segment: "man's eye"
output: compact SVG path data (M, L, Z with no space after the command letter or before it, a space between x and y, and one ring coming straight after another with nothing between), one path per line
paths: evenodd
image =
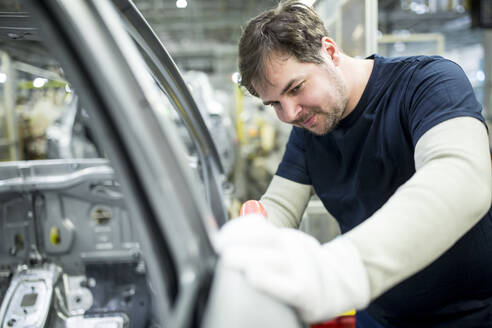
M302 85L302 83L298 85L291 89L291 91L289 91L293 94L296 94L300 89Z
M271 104L271 108L272 107L276 110L280 109L281 107L280 108L280 103L276 102L275 102Z

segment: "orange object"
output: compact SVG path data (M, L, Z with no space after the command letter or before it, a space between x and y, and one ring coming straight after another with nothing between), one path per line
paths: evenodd
M244 216L250 214L260 214L264 216L265 217L267 217L267 213L260 201L254 200L247 200L241 207L240 212L240 216Z

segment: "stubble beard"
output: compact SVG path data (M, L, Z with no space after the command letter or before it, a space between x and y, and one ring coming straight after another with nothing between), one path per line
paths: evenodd
M316 120L315 125L311 128L304 128L312 133L319 136L325 135L333 131L344 117L345 116L346 108L348 101L348 94L346 86L341 77L331 68L325 65L325 68L329 71L330 79L329 83L335 88L334 97L334 104L325 108L319 107L311 109L311 114L316 114Z
M311 132L316 135L321 136L325 135L333 131L338 125L342 118L343 109L338 108L332 108L332 112L328 113L322 112L318 114L316 125L311 129L307 129Z
M317 108L312 110L312 113L317 115L315 125L313 128L305 128L309 131L316 135L321 136L325 135L333 131L338 125L343 118L345 113L348 100L345 86L337 81L336 86L336 97L337 101L331 107L327 109Z

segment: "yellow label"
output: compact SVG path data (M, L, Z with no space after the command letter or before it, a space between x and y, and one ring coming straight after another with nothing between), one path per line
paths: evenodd
M59 228L55 227L52 227L50 230L50 242L54 245L58 245L61 241Z

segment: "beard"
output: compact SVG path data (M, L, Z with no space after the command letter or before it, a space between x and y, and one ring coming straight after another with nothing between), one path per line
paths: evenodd
M333 131L344 117L348 100L348 96L346 87L341 78L332 70L328 67L330 74L330 83L334 88L334 103L326 107L314 107L309 109L309 111L296 121L294 124L303 128L318 136L323 136ZM302 124L312 116L315 115L315 121L313 126L307 127Z
M339 123L343 118L344 108L336 107L332 108L332 112L328 113L323 112L318 114L316 118L316 123L312 128L308 128L309 131L319 136L325 135L333 131L337 127Z

